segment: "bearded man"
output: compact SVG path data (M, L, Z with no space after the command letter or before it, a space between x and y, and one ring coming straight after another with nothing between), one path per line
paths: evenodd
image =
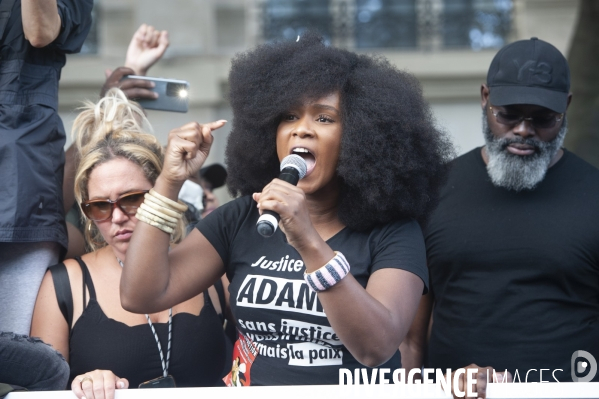
M569 67L563 55L552 45L536 38L512 43L500 50L492 61L485 84L480 88L485 145L454 160L451 174L442 193L440 204L427 225L425 235L430 276L430 293L423 300L411 331L401 347L404 368L425 367L457 370L468 367L480 369L474 391L480 398L486 394L487 369L501 372L498 378L516 382L599 381L595 359L599 361L599 170L561 147L567 128L566 110L571 100ZM464 390L463 377L459 389Z

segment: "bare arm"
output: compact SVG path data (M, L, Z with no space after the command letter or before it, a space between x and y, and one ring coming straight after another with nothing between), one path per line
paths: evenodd
M61 27L61 20L58 11L56 0L21 0L22 12L22 20L25 37L34 47L41 48L46 46L54 41L59 35Z
M136 227L127 252L127 258L121 279L120 291L121 295L121 303L124 309L136 313L155 313L166 309L195 296L209 287L224 273L224 267L221 259L217 252L203 235L196 229L169 253L168 248L169 242L168 235L154 227L143 223L138 223Z
M423 364L427 346L428 338L428 332L434 300L430 292L422 297L414 320L405 338L399 347L402 355L402 365L406 370L410 370L414 368L420 369Z
M69 329L66 321L59 308L51 274L48 270L44 276L37 298L34 310L30 335L41 338L44 342L53 346L57 351L61 353L66 360L69 361Z
M194 229L189 236L169 253L169 234L140 221L136 226L127 251L127 256L120 283L121 302L124 309L137 313L152 313L161 311L190 298L205 290L224 274L224 266L218 253L201 233ZM213 139L211 131L219 128L224 125L224 120L205 125L191 123L170 132L163 170L154 187L157 192L176 201L179 190L185 179L192 174L197 172L207 157Z
M365 290L350 274L329 290L317 294L331 325L345 346L360 363L370 367L376 367L389 360L396 351L408 330L416 311L418 300L422 293L423 283L421 279L409 271L397 269L382 269L372 274Z

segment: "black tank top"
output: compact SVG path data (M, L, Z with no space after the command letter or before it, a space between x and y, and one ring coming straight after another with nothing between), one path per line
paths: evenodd
M98 304L92 279L84 262L77 258L83 271L84 283L89 289L90 299L86 308L84 295L84 311L73 327L70 334L70 374L69 387L75 376L97 369L112 370L116 376L128 379L130 388L137 388L140 383L162 376L163 372L158 347L149 324L131 326L107 317ZM204 292L204 305L198 317L188 313L179 313L174 315L172 321L171 355L168 373L173 376L178 387L222 386L223 371L226 359L225 337L221 322L214 308L208 292ZM168 342L168 323L153 323L162 346L165 358Z

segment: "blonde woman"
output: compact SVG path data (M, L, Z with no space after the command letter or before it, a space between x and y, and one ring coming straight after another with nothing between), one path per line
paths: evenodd
M113 397L115 388L135 387L149 380L159 378L155 385L172 385L173 379L177 386L209 386L221 384L222 372L225 362L225 339L218 313L223 313L216 291L212 288L165 311L148 315L131 313L122 308L119 299L119 283L123 265L127 263L127 251L132 233L137 223L136 212L162 169L163 149L154 136L143 132L147 121L142 110L117 89L112 89L98 104L87 103L74 125L74 137L80 156L75 182L75 195L85 217L86 240L93 252L55 266L45 275L36 303L31 334L41 338L55 348L69 361L71 369L70 379L73 391L80 398ZM184 227L181 222L171 235L171 244L179 240Z

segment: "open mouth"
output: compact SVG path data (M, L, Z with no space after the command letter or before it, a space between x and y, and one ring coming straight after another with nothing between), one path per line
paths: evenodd
M302 157L306 163L307 169L306 176L308 176L314 168L316 161L314 154L309 150L303 147L296 147L291 150L292 155L293 153Z

